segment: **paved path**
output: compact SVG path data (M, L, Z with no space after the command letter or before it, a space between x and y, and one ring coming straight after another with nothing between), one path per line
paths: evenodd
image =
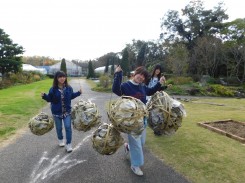
M108 156L101 155L92 148L91 135L94 129L87 132L80 132L73 129L73 152L68 154L65 150L65 148L58 147L56 134L54 129L50 132L42 136L33 135L28 129L21 137L11 144L0 149L0 182L3 183L139 183L189 183L186 179L171 168L167 166L160 160L150 153L149 150L145 149L145 164L143 168L144 176L140 177L133 174L130 169L129 161L125 159L122 146L115 154ZM80 97L73 100L73 104L80 99L86 100L90 100L95 103L98 107L102 116L102 122L109 122L107 118L105 103L118 97L113 94L100 93L91 91L88 85L81 79L75 79L70 82L76 92L81 86L84 94ZM41 110L50 114L49 104Z

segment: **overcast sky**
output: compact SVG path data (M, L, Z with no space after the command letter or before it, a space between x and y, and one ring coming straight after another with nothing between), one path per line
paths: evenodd
M25 51L24 56L48 56L51 58L60 59L64 58L68 60L76 59L83 60L95 59L109 52L119 52L124 48L127 43L132 43L132 39L148 41L149 40L157 40L161 31L160 27L161 19L168 10L179 10L185 7L191 0L85 0L1 0L0 13L0 28L4 30L14 42L24 47ZM225 7L230 18L229 20L233 20L237 18L245 18L244 3L240 0L224 0ZM220 0L205 0L204 5L210 9L217 5Z

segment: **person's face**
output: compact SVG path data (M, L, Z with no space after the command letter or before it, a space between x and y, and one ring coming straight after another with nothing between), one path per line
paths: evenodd
M156 69L155 71L155 75L158 75L160 73L160 69Z
M145 80L145 78L143 74L136 74L133 79L134 82L137 83L143 83Z
M61 76L57 78L59 83L61 84L65 84L64 83L66 79L66 77L65 76Z

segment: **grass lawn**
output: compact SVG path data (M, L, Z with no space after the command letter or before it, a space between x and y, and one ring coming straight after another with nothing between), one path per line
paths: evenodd
M150 128L147 129L147 140L146 145L152 152L166 163L172 166L174 169L182 174L192 182L199 183L242 183L245 179L245 146L239 142L227 137L208 130L197 125L198 122L207 121L215 121L229 119L245 122L245 99L225 98L200 98L196 101L190 102L182 102L185 106L187 117L182 120L182 125L173 136L155 136ZM47 103L41 99L40 92L47 92L52 84L52 79L49 79L26 85L16 86L6 89L0 91L0 143L17 132L17 130L26 127L30 119L33 115L38 114ZM222 105L211 105L207 103L224 104Z
M223 98L199 98L199 101L187 102L182 102L185 106L187 113L187 117L182 120L182 125L173 136L166 136L156 137L150 128L148 128L147 143L147 147L151 149L154 154L155 154L166 163L174 167L176 170L184 175L193 182L202 183L222 183L226 182L233 183L242 183L245 179L245 146L239 142L227 137L208 130L197 125L198 122L209 121L217 121L227 119L233 119L233 120L245 122L245 117L244 113L245 109L245 99ZM207 104L210 103L223 104L224 106L213 105Z
M44 80L37 82L33 83L24 85L15 86L6 89L0 90L0 143L5 139L7 139L10 135L15 134L17 130L28 126L28 123L31 117L32 117L40 112L42 107L48 103L41 99L41 92L47 92L52 84L53 79Z

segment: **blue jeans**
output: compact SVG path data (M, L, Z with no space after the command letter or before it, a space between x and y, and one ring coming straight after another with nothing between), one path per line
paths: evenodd
M146 117L144 120L145 128L140 136L136 138L133 136L129 134L128 135L128 140L130 151L129 149L131 164L131 166L136 166L138 167L143 165L144 164L144 160L143 147L145 143L146 137Z
M71 122L71 116L69 115L64 118L64 119L57 117L53 116L55 123L57 136L59 140L62 140L63 139L62 126L62 121L63 119L66 134L66 144L70 144L72 139L72 135Z

